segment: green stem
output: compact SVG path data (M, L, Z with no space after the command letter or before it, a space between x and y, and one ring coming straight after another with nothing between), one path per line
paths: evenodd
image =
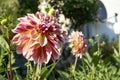
M76 74L75 71L78 58L77 54L75 57L75 61L73 70L74 78Z
M42 63L38 64L34 64L34 68L33 71L34 69L33 74L32 80L36 80L38 77L38 80L40 79L40 76L39 75L41 71Z
M9 61L10 69L9 76L10 74L10 80L12 80L12 66L11 57L11 53L8 49L7 53L8 52ZM7 40L9 47L10 45L10 36L8 28L6 26L7 34Z
M100 48L99 44L100 44L98 39L98 54L100 52Z
M39 75L40 74L42 67L42 63L38 64L37 63L36 75L38 75L38 76L38 80L42 77L40 76Z
M39 67L40 65L40 73L42 68L42 63L40 63Z
M29 75L28 75L30 71L30 66L27 66L27 72L26 79L28 80ZM29 65L29 62L28 63Z
M76 63L77 65L78 56L76 56L75 61L74 67L74 71L75 73Z
M36 64L34 63L33 73L32 78L32 80L35 80L36 70Z
M10 80L9 73L8 71L7 74L8 80Z
M120 52L120 33L119 36L119 47L118 45L119 49L119 54Z
M11 57L11 53L9 51L8 56L9 54L9 60L10 70L9 75L10 73L10 80L12 80L12 66Z

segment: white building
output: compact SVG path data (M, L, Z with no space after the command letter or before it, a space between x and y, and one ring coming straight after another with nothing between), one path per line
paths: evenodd
M95 36L97 34L104 35L104 34L108 36L109 40L116 39L117 39L118 35L119 33L120 35L120 0L100 0L100 6L99 8L97 18L98 16L97 21L89 23L84 26L84 33L88 39L89 38Z

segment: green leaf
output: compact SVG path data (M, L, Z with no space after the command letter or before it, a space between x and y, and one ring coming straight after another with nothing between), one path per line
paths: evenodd
M12 67L12 70L16 70L20 67Z
M56 65L59 61L60 59L56 62L51 64L52 65L45 66L43 67L40 73L40 75L43 79L47 79L53 70Z
M7 71L6 70L6 68L4 68L0 67L0 73ZM1 79L1 78L0 77L0 79Z
M0 80L8 80L2 75L0 75Z
M97 65L98 63L99 65L99 60L101 56L100 54L99 56L99 52L94 52L92 58L92 64L93 62L96 67Z
M44 67L43 67L40 73L40 76L43 76L46 71L48 70L46 66Z
M70 77L68 73L63 71L58 70L57 72L58 72L63 79L67 79L68 80Z
M10 50L9 46L7 42L1 34L0 36L0 44L3 49L10 51Z
M53 63L52 67L50 69L47 73L45 78L47 79L55 67L56 65L60 60L60 58L57 62Z
M13 76L13 80L23 80L21 76L18 74L16 70L13 71L15 71L15 75Z
M45 79L46 77L47 72L48 73L49 68L51 68L52 67L54 63L53 64L46 66L43 67L40 73L40 76ZM39 71L39 70L38 69L38 71Z
M113 47L114 52L113 57L114 60L115 58L116 62L120 63L120 56L118 51L114 48Z
M87 59L83 59L85 60L83 61L85 65L88 65L86 66L91 67L91 62L87 62L89 61Z
M119 52L114 48L113 47L114 52L117 57L119 57Z
M86 53L86 56L88 60L89 63L90 61L91 63L92 59L89 53Z
M15 62L15 58L12 52L11 53L11 61L13 65Z
M23 80L21 76L17 74L13 76L13 80Z

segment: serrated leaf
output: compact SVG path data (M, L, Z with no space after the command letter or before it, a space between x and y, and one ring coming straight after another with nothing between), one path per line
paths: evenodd
M7 42L1 34L0 37L0 44L3 49L7 50L11 51L10 50L9 46Z

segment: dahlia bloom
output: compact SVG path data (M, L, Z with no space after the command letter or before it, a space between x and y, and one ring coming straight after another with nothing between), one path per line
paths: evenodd
M34 61L40 63L48 63L50 59L51 60L55 61L60 55L61 54L61 50L62 44L64 40L64 33L65 32L61 31L61 27L59 23L57 22L57 18L55 17L51 17L44 13L35 12L37 13L35 14L27 14L27 16L19 18L17 19L21 22L16 26L16 28L11 31L16 34L13 38L12 40L16 45L16 52L21 54L23 54L23 55L26 59Z
M70 35L69 37L69 41L72 46L70 47L72 47L72 51L73 55L80 56L80 58L81 58L83 54L84 54L87 48L87 44L84 36L82 32L75 31L77 32L73 31Z

